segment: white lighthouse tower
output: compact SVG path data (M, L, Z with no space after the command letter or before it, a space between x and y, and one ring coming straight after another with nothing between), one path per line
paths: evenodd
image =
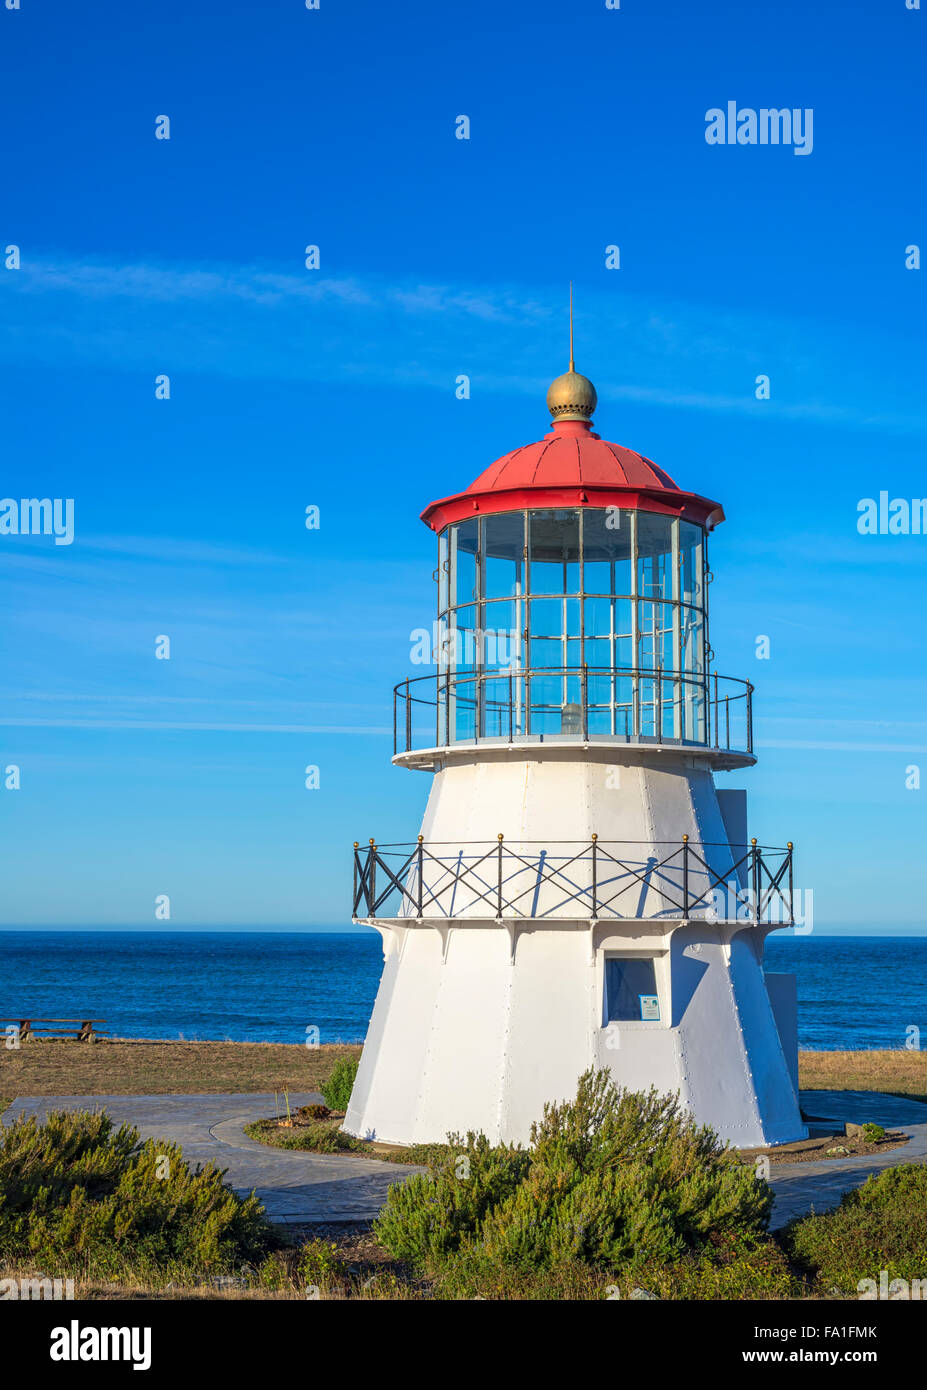
M798 1104L794 979L763 973L767 931L791 922L792 850L761 847L748 833L745 792L716 789L712 772L753 765L751 685L715 674L708 634L708 534L724 517L719 504L680 488L653 462L592 432L595 388L571 363L548 390L551 432L495 461L466 491L430 504L422 518L438 536L436 670L396 686L394 763L433 774L419 839L398 845L383 836L355 848L354 917L381 932L386 962L344 1129L399 1144L441 1140L451 1131L481 1130L494 1141L525 1141L545 1101L568 1098L589 1066L606 1066L622 1087L677 1092L695 1116L741 1147L790 1141L805 1135Z

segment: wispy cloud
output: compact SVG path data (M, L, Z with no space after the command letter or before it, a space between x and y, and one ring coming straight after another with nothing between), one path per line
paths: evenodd
M53 719L25 717L21 718L0 718L0 727L15 728L43 728L116 731L121 730L241 733L311 734L381 736L392 733L392 728L385 726L219 723L182 721L122 719L83 719L71 718Z
M549 381L552 354L562 346L563 296L545 288L427 283L418 279L292 271L264 266L121 264L27 256L22 270L0 275L0 357L25 362L84 362L124 370L157 370L326 382L364 380L373 384L446 390L459 372L469 374L478 390L537 395ZM867 359L861 361L850 325L824 328L771 313L719 310L717 306L608 291L587 290L576 325L585 361L593 363L601 397L692 411L705 411L919 435L927 433L927 414L904 385L917 379L922 347L889 339L877 344L867 329ZM771 400L754 399L753 378L762 373L775 377Z
M846 753L872 753L906 755L914 753L919 754L927 753L927 744L888 744L851 741L764 739L755 741L755 748L760 749L774 749L808 751L820 751Z

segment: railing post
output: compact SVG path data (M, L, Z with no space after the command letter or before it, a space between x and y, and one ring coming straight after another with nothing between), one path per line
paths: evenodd
M418 864L418 882L417 915L420 919L423 914L423 836L419 833L417 854Z
M591 837L592 845L592 918L597 919L597 834L593 833Z
M359 842L355 841L353 844L353 875L352 916L356 917L357 913L358 899L358 856Z
M752 724L752 698L753 688L752 684L748 680L746 695L747 725L747 750L751 755L753 751Z
M397 722L398 710L398 688L394 687L393 725L394 747L394 755L398 753L398 726Z
M368 916L374 916L376 899L375 888L376 856L376 844L372 837L369 841L368 858Z
M411 751L412 741L412 719L410 689L410 683L408 679L406 681L406 752Z
M588 671L587 664L584 662L582 666L581 684L582 714L582 729L584 742L588 742Z
M498 841L497 862L497 917L501 919L502 915L502 891L503 871L502 867L503 845L503 836L500 832L497 837Z
M450 711L452 683L452 678L449 672L446 677L445 686L445 746L449 746L451 741L450 736Z
M509 743L513 743L513 722L514 716L513 693L513 680L511 671L508 676L508 711L509 719L508 721L509 735L508 739Z
M688 845L689 838L688 834L683 834L683 900L684 916L688 919L689 911L688 856L689 852Z
M754 836L751 841L752 875L752 885L754 901L754 923L759 924L759 908L760 900L759 896L760 882L760 854L757 844L757 840Z
M730 713L729 696L725 696L726 727L725 747L729 750L731 745L730 734Z
M713 672L714 692L714 747L719 748L719 720L718 697L718 674L716 670Z
M793 842L787 842L788 866L789 913L789 925L794 927L793 878Z

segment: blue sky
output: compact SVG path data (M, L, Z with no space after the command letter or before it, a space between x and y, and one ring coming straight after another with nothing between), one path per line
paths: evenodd
M565 286L575 280L578 366L597 383L599 433L651 456L684 486L722 500L728 519L712 540L712 638L720 670L754 680L759 767L721 780L750 788L752 832L770 844L797 843L797 883L814 891L816 929L923 929L925 790L906 789L906 767L927 764L924 536L859 536L859 499L927 495L923 272L905 269L905 246L927 243L923 150L927 14L893 3L621 3L347 3L164 3L149 7L23 2L21 11L0 10L0 247L20 246L22 269L0 269L1 495L75 498L75 543L0 536L0 764L21 766L21 790L0 790L0 923L154 926L155 895L170 894L173 926L349 926L350 841L415 838L429 778L390 767L391 686L409 671L409 632L432 620L434 539L417 518L427 501L466 486L495 456L545 433L544 389L565 364ZM814 150L706 145L705 112L727 104L814 109ZM157 635L171 636L171 662L154 660ZM171 375L171 400L154 399L157 374ZM320 245L321 269L304 268L306 244ZM605 269L606 245L621 246L621 270ZM304 789L305 765L321 767L321 788ZM771 377L771 399L755 400L756 375ZM472 377L471 400L455 398L458 374ZM470 115L471 140L455 139L457 115ZM321 507L321 529L304 529L308 504ZM153 138L160 114L171 116L171 140ZM755 659L757 636L770 636L770 660Z

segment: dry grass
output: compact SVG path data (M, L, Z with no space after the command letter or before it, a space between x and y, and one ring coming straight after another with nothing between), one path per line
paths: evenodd
M881 1091L927 1101L927 1051L892 1050L851 1051L805 1051L799 1053L799 1081L802 1089Z
M0 1049L0 1095L5 1097L50 1095L153 1094L189 1094L267 1092L287 1086L292 1091L317 1091L340 1055L359 1055L359 1046L325 1045L315 1050L292 1044L223 1042L120 1042L30 1041L17 1051ZM839 1089L878 1090L927 1100L927 1052L888 1050L856 1052L800 1052L800 1085L806 1089Z
M29 1041L16 1050L0 1050L0 1092L1 1096L193 1094L267 1092L287 1088L295 1092L317 1092L340 1056L360 1054L360 1046L324 1045L316 1049L290 1044L225 1042L126 1042Z

